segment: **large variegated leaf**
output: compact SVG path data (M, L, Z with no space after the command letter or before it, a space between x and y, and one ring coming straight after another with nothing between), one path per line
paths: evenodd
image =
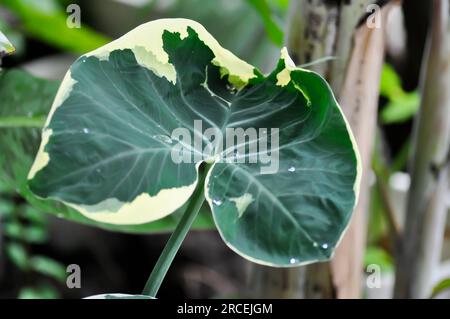
M200 164L205 161L212 164L205 185L205 194L221 236L232 249L253 261L274 266L293 266L329 258L347 226L357 197L360 172L357 150L351 132L327 83L317 74L295 67L284 49L276 69L267 76L221 47L200 24L186 19L168 19L154 21L141 26L119 39L78 59L67 74L58 92L43 132L43 142L29 176L30 189L41 197L59 199L89 218L105 223L121 225L145 223L167 216L187 202L197 186ZM236 143L217 143L213 132L227 133L229 129L238 129L249 135ZM180 163L174 160L173 151L182 149L187 159ZM188 135L173 134L182 128ZM260 147L265 141L269 148L265 150Z

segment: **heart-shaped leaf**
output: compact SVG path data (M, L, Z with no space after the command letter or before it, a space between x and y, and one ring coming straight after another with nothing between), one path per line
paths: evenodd
M216 225L224 241L238 253L255 262L277 266L293 266L329 258L348 224L357 196L360 173L357 149L350 130L327 83L318 74L295 67L284 48L276 70L266 76L222 47L199 23L183 19L166 19L151 22L141 26L119 39L78 59L67 74L58 92L43 132L43 142L29 176L30 189L40 196L58 199L90 218L101 222L123 225L145 223L167 216L187 202L197 186L199 166L203 161L212 164L205 183L205 195L211 207Z

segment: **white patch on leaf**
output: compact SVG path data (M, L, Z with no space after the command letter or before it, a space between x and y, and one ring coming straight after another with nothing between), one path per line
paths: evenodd
M248 207L254 200L252 194L246 193L245 194L239 197L234 198L230 198L230 201L234 202L238 211L238 217L241 218L245 211Z
M286 86L291 80L290 74L292 70L295 70L296 68L295 64L289 55L286 47L281 48L281 55L280 59L284 60L285 68L277 74L277 83L275 83L279 86Z
M149 69L155 74L160 77L165 77L166 79L174 84L176 83L176 73L175 69L173 65L168 63L162 63L157 59L153 53L147 50L143 46L138 46L133 49L133 51L137 61L140 65Z
M276 85L281 86L285 86L289 83L291 79L290 76L290 71L286 68L277 74L277 81Z

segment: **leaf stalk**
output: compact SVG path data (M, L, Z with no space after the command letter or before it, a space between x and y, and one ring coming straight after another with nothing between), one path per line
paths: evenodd
M151 273L143 290L142 294L147 295L151 297L155 297L181 245L193 223L205 199L204 186L206 176L212 165L207 164L199 168L199 179L195 190L191 198L190 203L169 239Z

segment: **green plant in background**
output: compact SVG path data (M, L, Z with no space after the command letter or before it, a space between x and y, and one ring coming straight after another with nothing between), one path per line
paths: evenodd
M59 200L102 225L113 224L117 227L148 223L169 215L183 206L187 207L153 272L143 293L154 297L173 258L205 198L211 209L215 224L224 241L237 253L255 262L278 267L297 266L330 258L347 225L357 197L360 174L357 150L351 132L327 83L317 74L295 67L284 49L275 70L267 76L221 47L200 24L184 19L167 19L152 22L141 26L114 42L79 58L73 65L60 87L45 127L41 147L29 175L29 188L41 197ZM257 141L250 139L244 142L244 154L234 146L221 153L216 149L195 145L187 149L194 162L176 164L170 157L174 146L187 141L173 140L170 132L178 128L187 128L191 136L205 137L195 124L194 120L201 120L205 130L209 128L224 132L227 128L264 129L268 142L279 137L279 145L269 152L279 152L278 172L264 175L261 163L249 163L247 150ZM234 154L231 161L218 161L226 154ZM278 137L268 128L280 128ZM270 154L259 149L259 156Z
M24 277L30 279L25 281L18 294L18 298L57 298L59 294L56 286L65 284L66 278L66 269L64 265L57 261L47 256L33 253L34 248L40 245L45 245L48 240L48 221L42 213L26 203L18 204L15 202L19 199L12 192L5 189L0 192L0 212L1 226L4 239L3 245L5 253L11 263L17 267L24 275Z
M0 237L0 243L10 262L25 274L38 274L44 277L48 277L59 283L64 283L66 275L65 267L57 261L43 255L33 255L33 246L45 244L47 240L47 221L42 213L21 200L14 191L14 187L7 182L5 165L7 160L4 146L9 144L8 138L15 138L15 132L10 131L5 135L3 129L10 126L19 126L30 127L43 125L41 121L32 114L45 101L47 82L32 77L21 71L11 71L5 72L0 70L0 97L2 101L2 107L0 111L0 141L2 146L2 155L0 159L2 169L0 183ZM48 283L40 283L26 282L26 285L19 292L18 298L56 298L58 293L54 286ZM21 89L27 90L30 98L26 104L28 108L28 116L23 118L17 117L4 117L5 110L20 110L23 105L20 100L26 97ZM4 34L0 32L0 58L13 53L15 49ZM51 85L56 89L53 82L49 87L50 94L49 99L53 97ZM35 96L41 96L44 101L38 100ZM22 164L17 162L12 165ZM16 107L10 107L12 103Z
M381 120L383 124L388 124L404 122L412 118L418 111L420 104L420 97L418 91L410 92L405 92L402 87L400 79L393 68L390 65L384 64L382 71L380 89L380 94L388 99L388 103L381 112Z
M450 290L450 278L446 278L448 279L444 279L437 283L433 289L432 293L430 297L430 298L434 298L438 296L440 294L446 291Z
M248 4L252 6L262 19L268 38L277 46L281 46L283 42L283 30L276 18L272 6L276 6L279 11L286 11L288 6L288 1L284 1L254 0L247 0Z
M389 272L393 271L392 258L394 254L393 247L389 247L389 252L386 252L386 247L379 247L380 243L389 236L398 236L400 226L395 223L397 213L393 211L393 206L389 197L390 190L389 179L394 173L404 170L408 159L410 148L410 138L407 139L394 157L390 161L386 158L385 153L383 135L379 129L377 138L377 142L373 152L372 167L376 177L375 185L371 195L371 210L368 234L368 246L365 259L384 266ZM412 119L418 111L420 104L420 96L417 91L411 92L405 92L402 87L400 78L391 65L384 64L381 75L380 90L380 95L388 99L387 103L380 115L380 124L387 125L401 123ZM389 253L390 259L386 258Z
M67 28L67 15L58 0L41 0L37 1L21 0L0 0L0 4L4 6L16 15L20 19L22 27L26 34L39 38L48 43L62 49L76 53L84 53L95 49L100 46L105 44L111 40L107 37L99 34L87 26L80 28Z
M365 250L364 263L365 269L371 265L376 265L381 268L381 272L385 274L394 272L394 265L393 260L391 255L381 248L376 246L370 246Z

